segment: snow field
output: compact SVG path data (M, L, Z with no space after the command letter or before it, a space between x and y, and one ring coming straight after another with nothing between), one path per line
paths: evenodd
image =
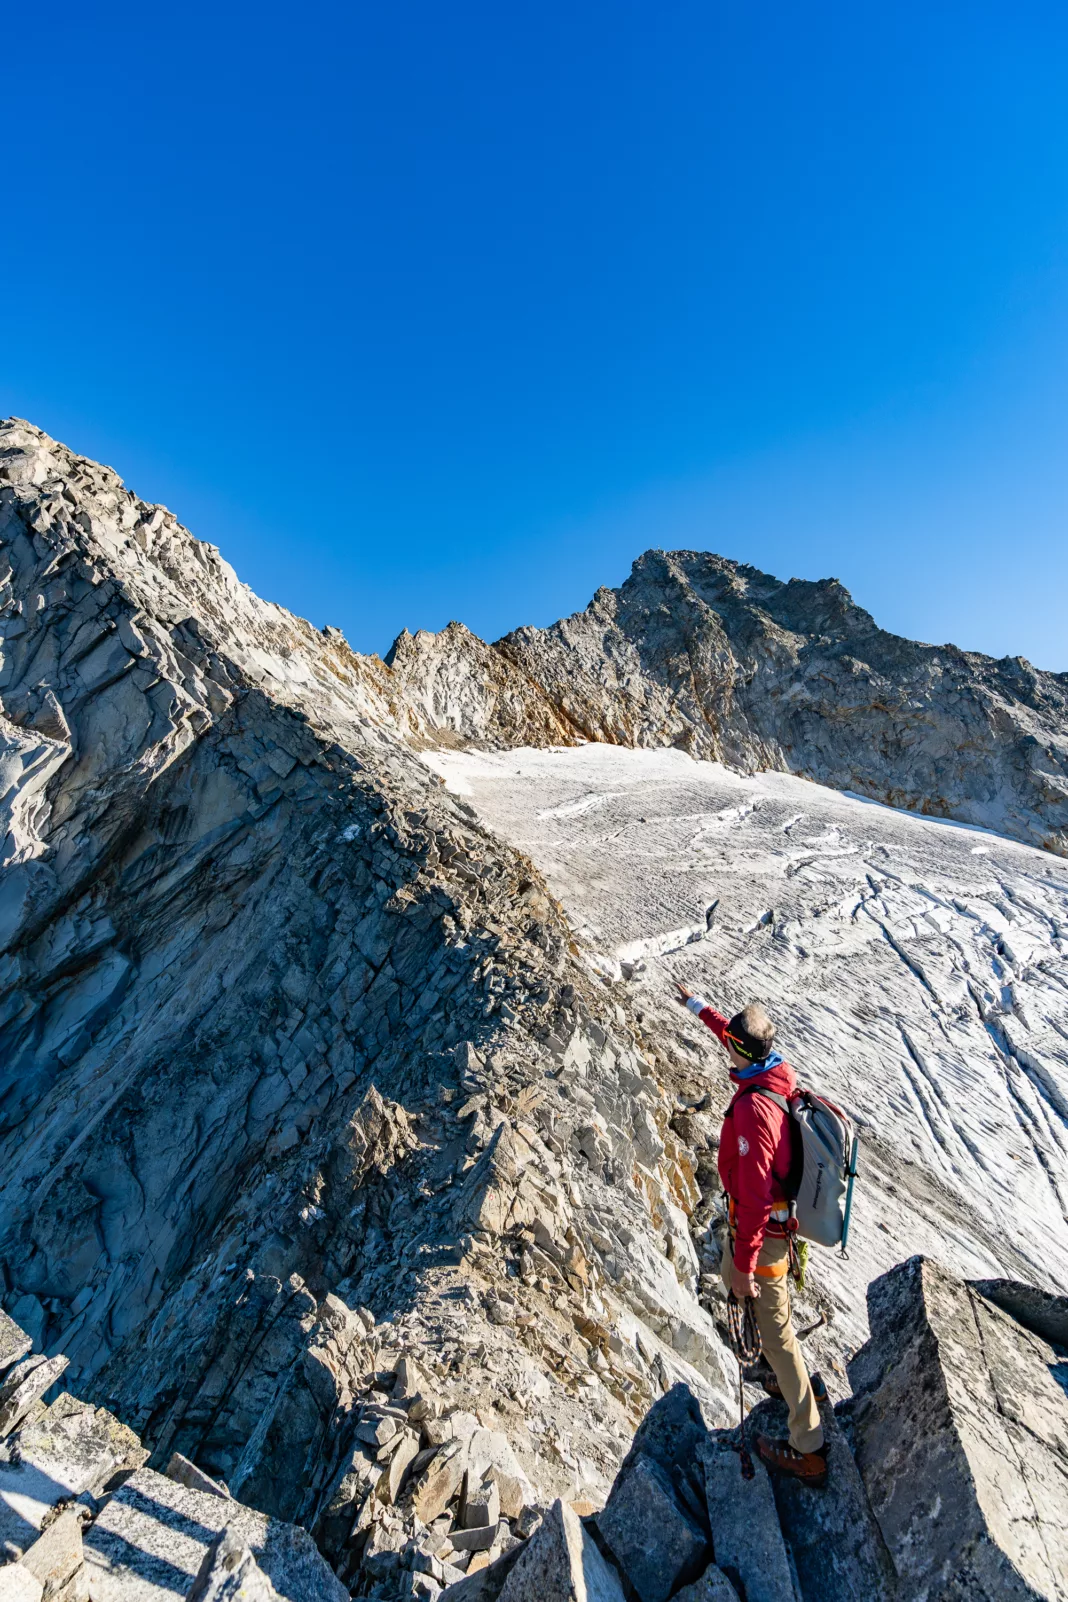
M719 1103L726 1096L725 1058L693 1017L671 1015L672 980L679 979L729 1013L750 1000L761 1000L778 1025L778 1046L807 1081L857 1116L863 1140L850 1263L817 1253L819 1277L859 1338L864 1333L863 1288L874 1275L918 1250L971 1277L1005 1275L1068 1291L1068 864L1043 852L973 828L902 813L780 773L744 776L676 752L589 745L575 749L426 753L425 761L499 834L532 857L567 911L588 961L608 979L627 984L652 1026L662 1017Z

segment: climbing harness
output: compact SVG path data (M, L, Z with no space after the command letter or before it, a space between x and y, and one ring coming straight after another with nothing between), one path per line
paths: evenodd
M746 1441L746 1419L744 1395L744 1369L760 1357L762 1348L761 1338L757 1324L755 1303L752 1297L745 1297L740 1302L734 1292L730 1290L727 1300L727 1318L729 1342L739 1365L740 1439L739 1451L741 1472L743 1479L750 1480L755 1476L755 1468Z

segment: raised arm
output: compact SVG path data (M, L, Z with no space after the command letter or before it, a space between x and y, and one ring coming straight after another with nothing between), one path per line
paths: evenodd
M712 1007L707 1001L691 992L682 985L676 982L680 1001L704 1023L716 1036L720 1043L726 1045L725 1034L729 1026L729 1019Z

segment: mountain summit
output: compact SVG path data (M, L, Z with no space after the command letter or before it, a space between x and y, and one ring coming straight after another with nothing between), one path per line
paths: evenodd
M442 635L401 636L389 659L410 694L416 687L429 722L474 741L530 744L531 718L548 730L554 722L572 738L641 747L671 746L750 772L769 768L791 772L892 805L987 827L1063 854L1068 850L1068 676L1039 672L1021 658L994 659L954 647L917 644L881 630L836 580L786 582L709 553L648 551L619 590L600 589L587 609L544 629L518 628L492 647L517 673L477 705L466 685L502 677L491 653L453 625Z

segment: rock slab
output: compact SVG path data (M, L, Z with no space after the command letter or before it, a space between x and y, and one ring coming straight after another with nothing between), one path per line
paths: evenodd
M347 1602L348 1593L319 1554L307 1532L217 1496L192 1490L150 1470L141 1468L112 1497L85 1537L85 1554L93 1602L172 1602L176 1592L185 1597L197 1578L214 1540L226 1525L248 1547L280 1596L291 1602Z
M828 1475L825 1489L816 1493L784 1475L770 1476L779 1523L792 1557L803 1602L896 1602L896 1574L854 1459L828 1398L819 1403L827 1450ZM781 1402L763 1406L753 1418L754 1432L763 1418L772 1421L768 1434L785 1437L787 1433L787 1413Z
M969 1287L1007 1313L1016 1321L1052 1345L1068 1353L1068 1296L1059 1296L1031 1285L1008 1279L972 1281Z
M222 1484L214 1480L190 1460L176 1451L171 1457L165 1471L168 1478L185 1487L221 1497L226 1499L229 1493Z
M10 1370L0 1390L0 1438L6 1436L29 1411L35 1402L62 1376L68 1365L68 1360L64 1355L49 1359L37 1356L25 1357Z
M597 1520L598 1531L641 1602L667 1602L680 1585L695 1579L707 1564L710 1553L707 1533L681 1503L664 1468L651 1457L641 1456L617 1480L605 1508Z
M1057 1378L1059 1360L1051 1347L931 1261L916 1256L873 1282L867 1293L871 1338L851 1362L856 1460L905 1595L936 1602L996 1602L1039 1598L1062 1602L1068 1597L1068 1397Z
M5 1371L28 1354L32 1348L32 1340L6 1312L0 1309L0 1373Z
M21 1563L42 1585L42 1602L51 1602L55 1599L72 1602L75 1597L85 1598L89 1594L83 1568L83 1547L81 1525L73 1512L64 1512L50 1524L39 1538L23 1555Z
M97 1497L120 1471L138 1469L149 1455L132 1432L105 1410L82 1402L65 1392L31 1424L25 1424L0 1446L0 1540L24 1551L34 1542L56 1505L86 1495Z
M796 1595L769 1474L754 1454L754 1477L748 1481L742 1477L739 1457L729 1436L712 1434L702 1445L700 1459L704 1475L706 1504L715 1563L728 1577L745 1602L796 1602Z
M577 1516L566 1503L557 1500L521 1554L499 1594L503 1602L587 1602L624 1602L624 1593L618 1576L608 1564Z
M712 1564L699 1579L676 1594L673 1602L738 1602L738 1593L722 1570Z
M200 1571L186 1602L274 1602L278 1595L270 1580L257 1563L251 1551L231 1529L227 1528L214 1541L206 1554Z
M0 1568L0 1602L42 1602L42 1587L40 1581L20 1563L11 1563Z

